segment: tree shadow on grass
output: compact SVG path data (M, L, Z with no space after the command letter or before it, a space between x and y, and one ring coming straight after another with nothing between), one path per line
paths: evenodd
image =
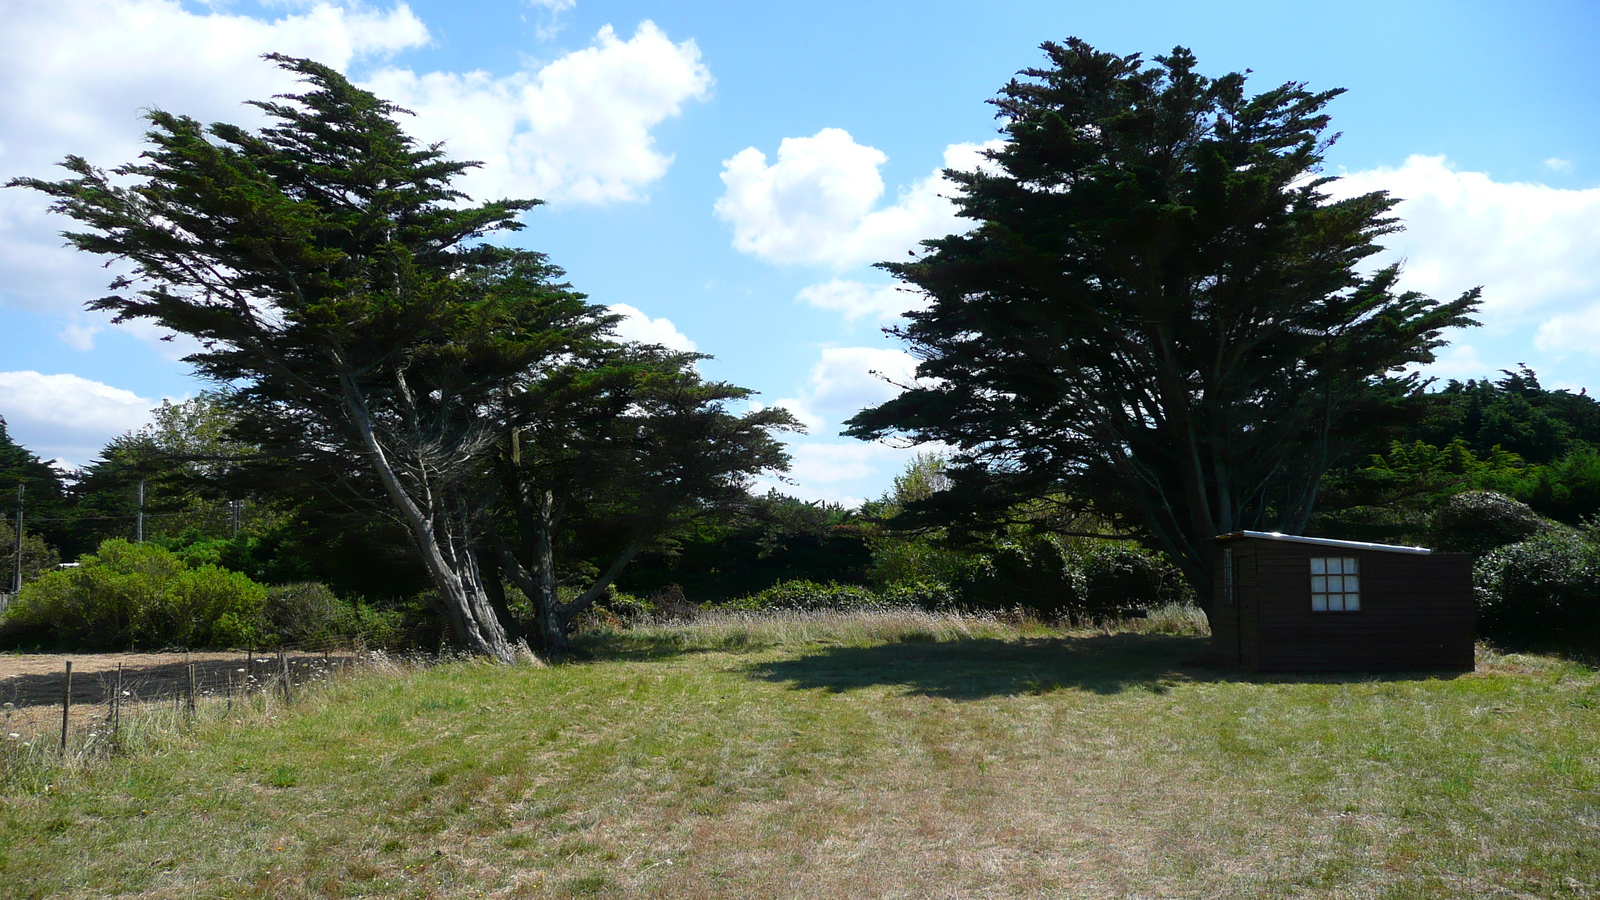
M1108 695L1133 690L1160 694L1179 684L1208 682L1281 683L1346 683L1457 678L1459 672L1343 672L1260 674L1209 662L1210 637L1123 633L1119 634L1006 640L990 639L829 647L797 658L752 665L748 670L753 676L799 689L820 689L837 692L873 686L902 686L908 693L957 700L968 700L1073 689Z
M1077 637L1070 636L1016 640L981 639L831 647L802 657L751 666L752 675L799 689L821 689L838 692L877 685L902 685L911 694L965 700L1007 695L1038 694L1069 688L1109 695L1133 689L1160 693L1179 683L1231 678L1230 673L1201 663L1209 645L1209 638L1125 633Z

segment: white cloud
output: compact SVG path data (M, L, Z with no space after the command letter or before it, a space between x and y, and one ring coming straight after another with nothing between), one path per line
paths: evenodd
M713 80L692 39L675 44L654 24L645 20L627 42L619 39L609 24L600 30L591 46L562 57L539 69L498 78L486 72L417 74L406 68L384 68L362 82L368 89L418 114L407 128L423 140L442 143L454 158L482 160L485 165L460 179L462 189L477 198L536 197L561 202L601 203L640 199L644 188L664 175L673 158L658 151L650 129L679 114L687 101L707 99Z
M791 456L791 468L783 482L770 478L757 479L752 490L758 494L770 488L807 501L828 501L852 507L882 492L886 473L902 471L919 451L872 443L791 442L787 449Z
M805 406L827 415L835 415L841 420L866 407L880 404L902 393L900 385L914 382L917 360L902 350L864 347L823 348L819 361L812 367L803 399Z
M673 350L692 352L698 348L695 342L679 331L672 321L664 317L653 319L635 307L625 304L615 304L608 307L609 312L625 317L616 327L616 334L624 340L648 344L659 344Z
M917 247L918 241L968 229L971 224L956 217L954 205L945 197L955 189L939 169L902 191L894 204L874 210L886 189L879 170L888 157L875 148L856 143L847 131L827 127L811 137L786 138L780 143L776 161L769 165L765 154L751 146L724 161L722 176L726 190L715 206L716 214L734 227L734 248L773 263L829 265L838 269L902 256ZM981 151L999 146L998 140L984 145L954 143L945 149L943 168L970 169L982 164Z
M46 459L62 459L74 465L86 464L110 439L147 424L154 401L140 397L132 392L70 374L45 375L35 371L0 372L0 411L14 440Z
M1545 160L1543 164L1549 170L1565 174L1571 174L1574 170L1574 165L1572 161L1556 157L1552 157Z
M1590 308L1600 290L1600 189L1566 190L1538 184L1494 182L1487 174L1454 170L1443 157L1412 156L1398 169L1385 168L1346 174L1333 187L1340 197L1383 189L1402 199L1395 210L1407 229L1386 239L1389 259L1404 259L1404 285L1441 299L1452 299L1463 290L1478 285L1484 286L1483 319L1491 332L1519 325L1541 323L1550 342L1555 331Z
M773 404L790 412L801 424L807 433L814 434L821 432L829 427L829 421L814 411L805 400L798 398L780 398Z
M56 177L55 163L72 153L107 167L136 159L145 129L140 111L160 107L208 121L261 122L261 114L241 101L294 90L293 78L258 57L272 51L311 57L342 70L358 59L381 57L428 42L428 30L404 3L382 10L357 2L301 4L296 12L271 21L219 12L194 13L173 0L68 0L46 3L0 0L6 36L0 47L0 180L18 176ZM70 223L47 213L44 196L15 189L0 191L0 304L40 310L68 311L105 293L110 276L98 263L62 246L58 233ZM78 347L91 339L93 331L80 327L65 334Z
M777 400L777 404L795 413L814 437L793 437L787 443L793 460L788 485L764 480L761 484L807 500L826 500L855 506L866 496L881 492L890 475L903 469L917 453L938 447L904 447L883 443L850 441L838 444L828 433L861 409L883 403L902 392L897 385L915 382L916 359L901 350L865 347L824 348L799 397Z
M818 308L842 312L849 323L864 317L884 320L896 318L910 310L927 308L929 300L926 295L891 284L874 285L852 280L833 279L826 282L807 286L798 293L797 300Z
M259 126L264 117L243 101L296 90L292 77L258 57L267 51L310 57L343 71L382 62L397 52L430 43L428 29L404 2L382 8L356 0L282 3L277 18L257 18L216 8L195 11L174 0L0 0L5 37L0 46L0 180L18 176L57 177L54 163L73 153L106 167L134 160L142 148L141 109L160 108L206 120ZM481 197L536 196L560 201L591 202L637 199L672 161L656 147L650 128L678 113L686 101L708 97L712 79L693 41L674 43L647 21L626 42L603 28L589 47L501 79L482 72L418 74L390 64L362 83L417 113L404 124L424 141L445 140L450 154L487 163L464 178L461 187ZM78 316L60 331L69 347L90 348L105 319L83 320L82 303L103 294L116 269L64 247L59 232L72 224L47 212L44 196L25 190L0 190L0 305Z
M1592 303L1574 311L1557 315L1542 323L1534 339L1535 346L1541 350L1558 353L1580 353L1600 357L1600 303Z
M1511 367L1512 361L1486 361L1483 357L1484 350L1474 343L1453 342L1438 351L1435 362L1424 367L1417 367L1424 375L1445 380L1457 380L1464 381L1483 378L1493 375L1502 369ZM1490 350L1492 354L1498 350Z

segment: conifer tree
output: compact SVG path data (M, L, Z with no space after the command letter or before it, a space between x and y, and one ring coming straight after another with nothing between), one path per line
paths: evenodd
M1477 290L1446 303L1397 289L1397 265L1363 275L1361 265L1399 225L1388 213L1396 201L1380 192L1335 201L1318 169L1330 142L1326 106L1340 91L1312 92L1293 82L1250 96L1242 73L1206 78L1184 48L1153 60L1103 53L1075 39L1042 45L1050 64L1025 71L994 99L1005 141L977 172L948 171L960 214L975 223L972 231L927 242L920 256L881 266L932 301L894 331L920 360L917 385L852 419L847 432L865 439L895 434L957 448L950 471L955 486L936 501L969 517L976 508L1004 509L1019 498L1056 496L1140 535L1178 561L1206 598L1213 536L1243 528L1300 532L1314 507L1322 474L1341 447L1341 431L1375 378L1432 359L1444 329L1469 324Z

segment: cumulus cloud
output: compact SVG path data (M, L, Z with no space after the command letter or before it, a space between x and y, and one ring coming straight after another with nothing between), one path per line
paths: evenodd
M1400 168L1383 168L1346 174L1332 187L1341 197L1381 189L1401 199L1396 209L1407 230L1387 239L1387 258L1404 260L1404 285L1445 300L1475 285L1484 285L1483 319L1491 329L1541 323L1543 337L1554 347L1565 324L1579 323L1600 292L1600 189L1565 190L1539 184L1498 182L1483 173L1455 170L1444 157L1412 156Z
M828 443L806 442L791 444L788 449L791 455L791 469L787 475L789 483L764 482L758 487L775 487L785 493L807 500L823 500L851 506L859 505L883 478L883 473L902 470L914 456L916 451L872 443Z
M942 168L973 169L982 163L981 151L999 146L999 142L951 144L944 152L944 166L903 190L893 204L876 209L886 189L879 170L888 157L873 147L859 144L845 130L827 127L811 137L784 138L772 163L755 147L746 148L724 162L721 177L726 189L714 207L717 215L732 226L734 248L773 263L823 265L841 268L902 256L921 241L971 227L956 216L953 204L945 197L955 189L942 174Z
M1543 322L1535 335L1534 344L1540 350L1558 353L1579 353L1600 357L1600 303L1593 303L1573 311L1557 315Z
M47 3L0 0L0 19L6 22L7 40L0 43L0 179L24 175L53 178L55 163L72 153L106 166L134 160L140 152L144 109L163 108L208 121L260 122L261 114L241 101L293 90L293 79L258 56L273 51L311 57L343 70L359 59L378 58L429 42L427 29L404 3L383 10L358 3L312 3L272 21L220 12L193 13L174 0L69 0ZM68 310L104 293L109 276L97 263L63 247L58 234L69 223L46 212L45 198L25 190L0 191L0 303L42 310ZM65 335L79 347L92 340L93 328L79 324Z
M915 381L916 360L903 350L865 347L824 348L819 361L811 369L808 399L817 408L826 412L850 415L863 408L879 404L895 397L903 390L901 386Z
M853 280L834 279L803 288L797 295L797 300L817 308L842 312L847 322L853 322L863 317L883 320L896 318L911 310L926 308L929 301L926 295L891 284L869 284Z
M1574 170L1574 165L1572 161L1562 158L1552 157L1544 160L1544 166L1549 170L1565 174L1571 174Z
M648 344L658 344L673 350L692 352L698 348L695 342L679 331L671 320L663 317L653 319L635 307L627 304L615 304L608 307L609 312L625 317L616 326L616 334L624 340Z
M533 196L558 202L602 203L640 199L644 187L664 176L673 158L657 148L650 129L681 112L686 102L708 98L713 80L693 39L674 43L654 23L645 20L625 42L607 25L600 30L591 46L559 58L541 68L498 78L486 72L418 74L406 68L386 67L362 82L377 94L417 113L407 128L424 141L441 142L454 158L481 160L486 165L465 175L458 184L471 195L482 198Z
M86 463L111 439L146 424L154 402L128 391L70 374L45 375L35 371L0 372L0 411L13 438L45 459L59 459L76 466Z
M449 154L486 162L461 182L466 191L480 197L531 196L566 202L605 202L635 199L667 170L672 158L657 148L650 130L692 100L708 97L712 79L693 41L674 43L647 21L626 41L604 27L588 47L502 78L481 72L420 74L387 62L394 54L430 43L428 28L404 2L382 7L354 0L284 3L275 19L230 13L225 6L194 10L175 0L63 0L47 3L0 0L7 39L0 47L0 179L24 175L54 178L54 164L71 153L108 166L134 160L142 148L141 109L160 108L208 120L259 126L263 116L243 102L296 90L293 78L258 57L269 51L313 58L342 71L378 68L361 84L417 112L404 124L423 141L446 141ZM27 190L0 191L0 305L66 314L105 292L112 273L64 246L58 235L70 223L47 212L45 198ZM90 347L100 325L74 320L61 334L71 347Z

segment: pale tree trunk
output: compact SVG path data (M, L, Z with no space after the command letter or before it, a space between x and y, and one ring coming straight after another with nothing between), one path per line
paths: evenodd
M399 515L406 524L434 584L458 642L466 651L510 664L526 653L526 647L514 647L496 614L483 584L465 519L453 522L443 501L426 483L418 486L415 497L396 472L379 437L364 402L364 398L347 371L340 367L346 405L373 467Z

